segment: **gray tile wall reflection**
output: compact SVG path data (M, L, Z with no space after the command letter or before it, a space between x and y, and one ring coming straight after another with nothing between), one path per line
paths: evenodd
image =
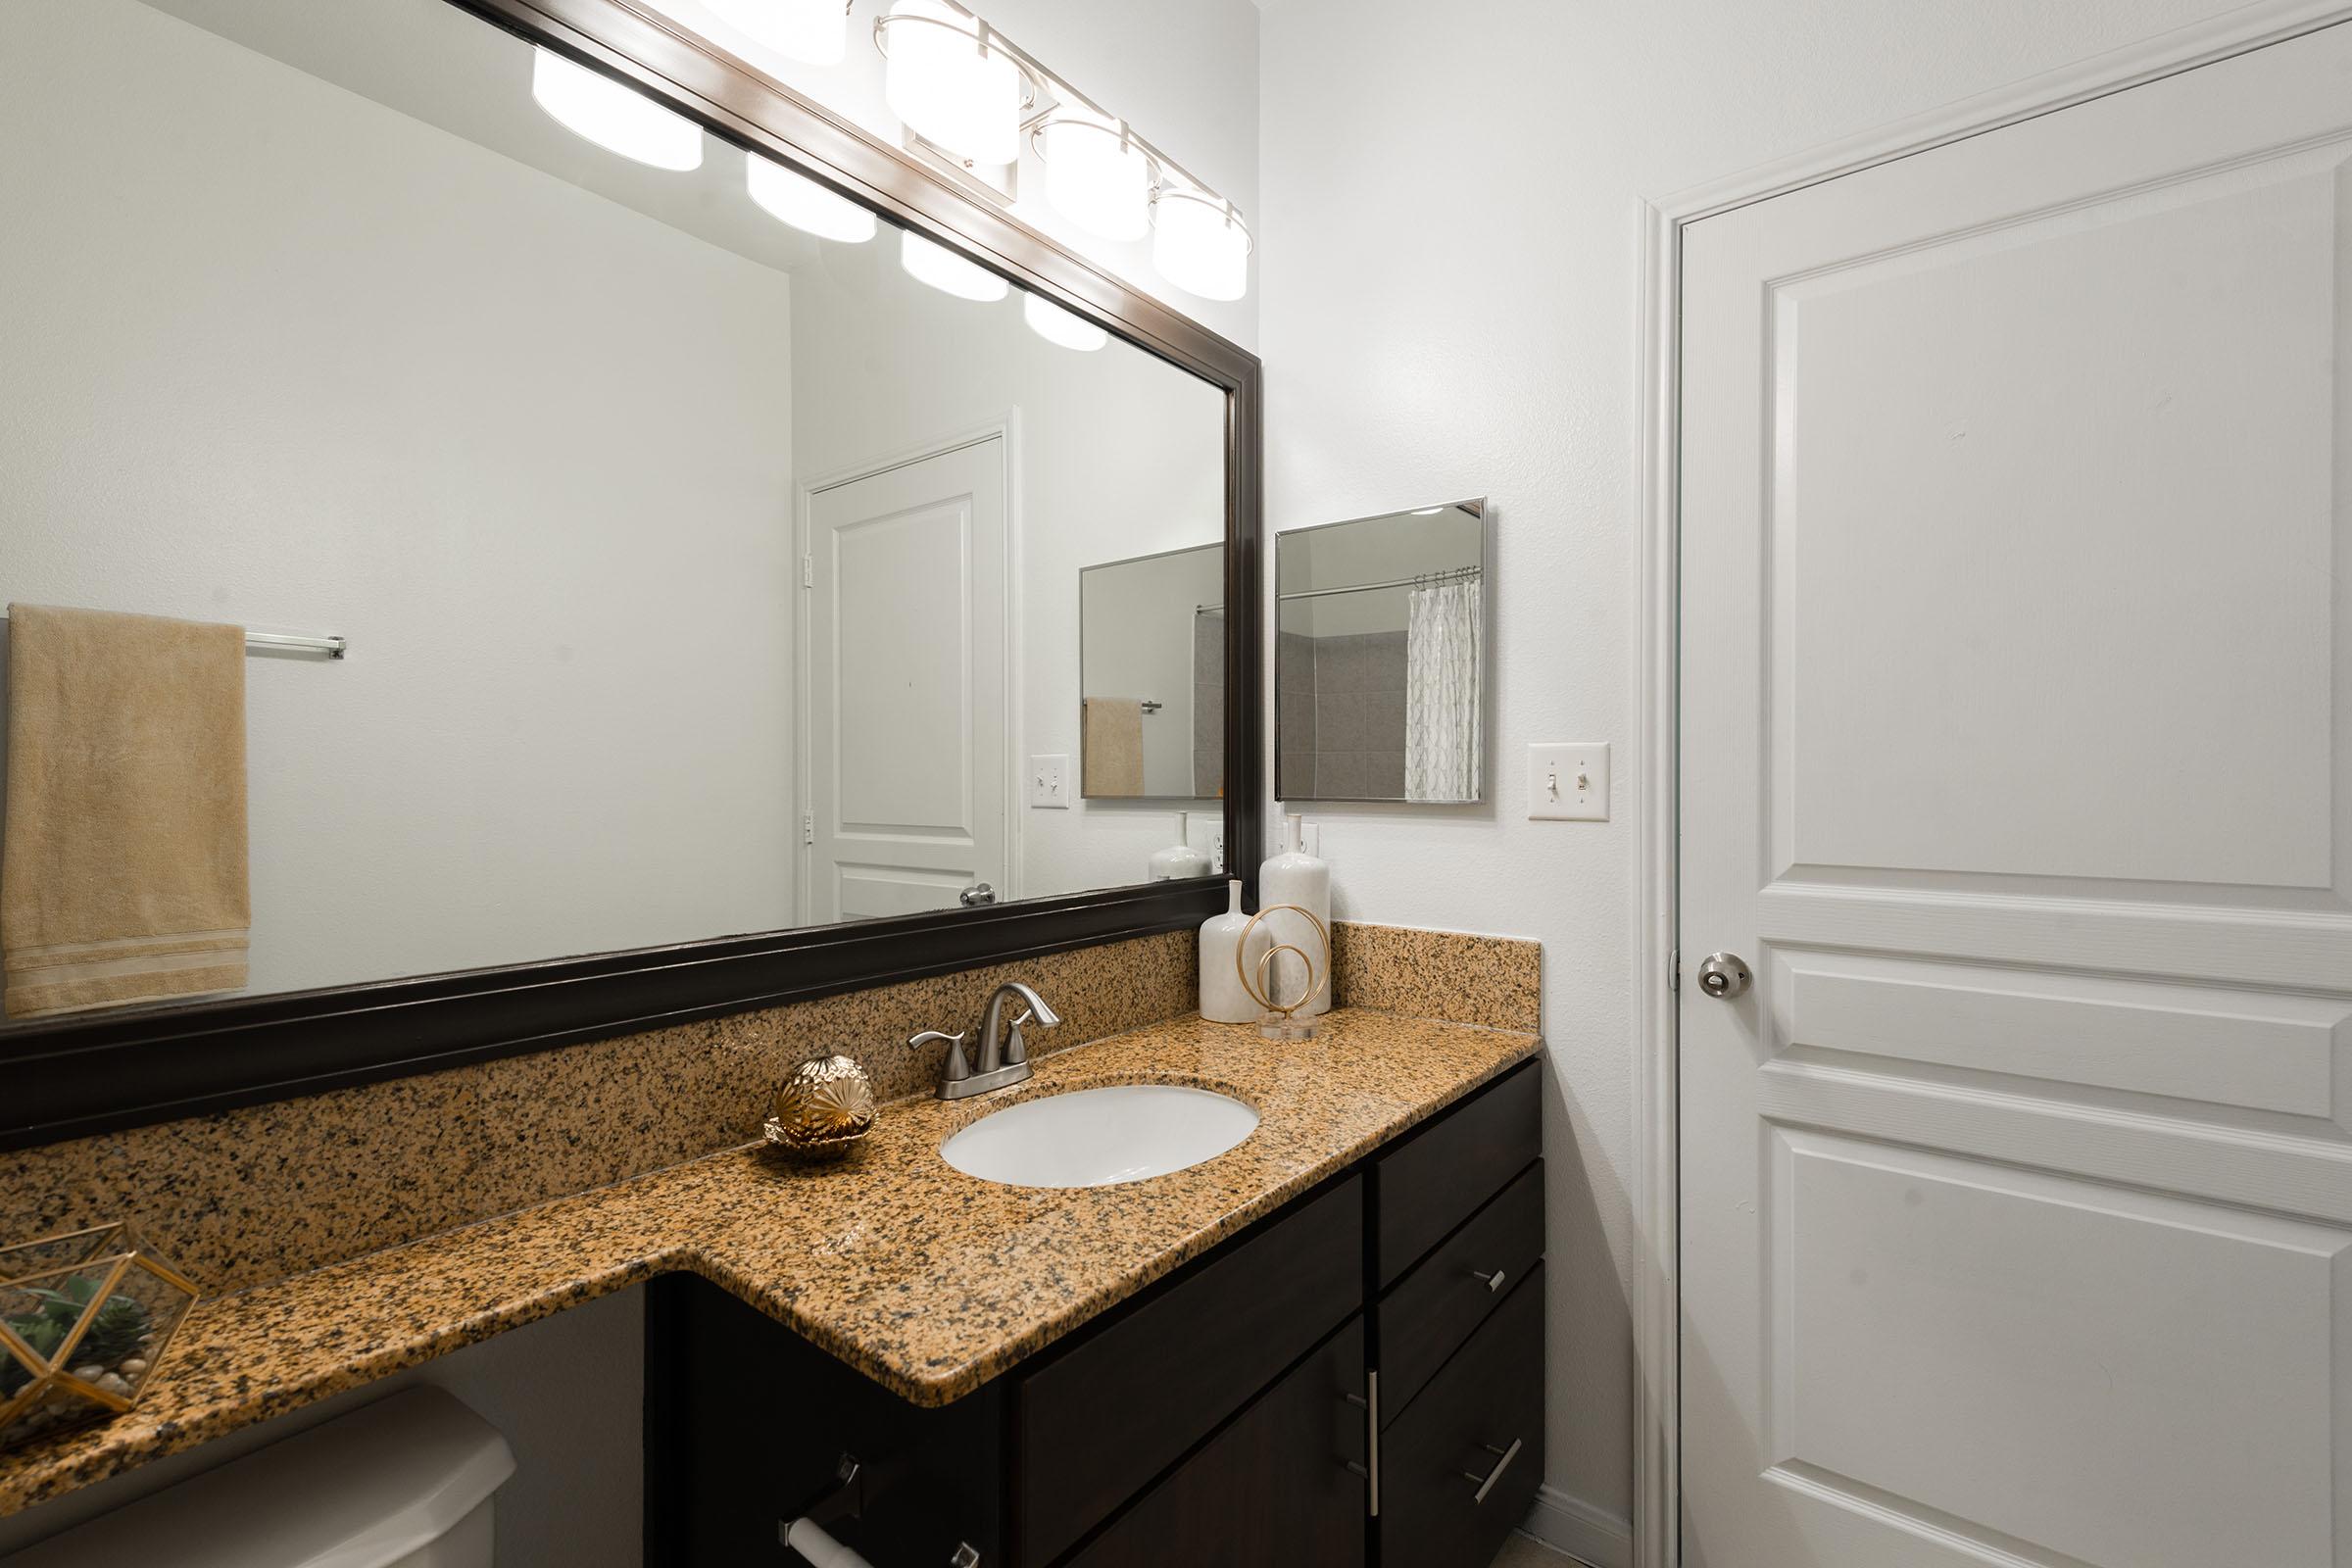
M1325 798L1401 799L1404 794L1406 634L1402 630L1313 639L1311 675L1313 794Z
M1318 794L1316 772L1316 667L1314 640L1306 634L1285 631L1278 636L1279 748L1278 795L1288 798L1311 798Z
M1223 756L1225 709L1225 617L1221 612L1196 612L1194 660L1195 686L1193 744L1195 795L1205 800L1222 797L1224 780Z

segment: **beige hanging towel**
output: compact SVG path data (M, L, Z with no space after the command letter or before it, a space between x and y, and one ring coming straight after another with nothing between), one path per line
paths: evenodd
M1089 698L1083 700L1084 718L1082 741L1082 794L1088 798L1132 797L1144 795L1143 711L1140 699Z
M24 1018L240 989L246 984L249 927L243 632L241 627L78 610L11 605L9 610L8 744L4 832L0 832L0 1004L11 1018Z

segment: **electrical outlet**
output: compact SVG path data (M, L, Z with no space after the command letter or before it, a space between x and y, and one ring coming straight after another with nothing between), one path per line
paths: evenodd
M1607 820L1609 816L1609 745L1605 743L1552 743L1530 745L1528 756L1528 816L1537 820Z
M1066 809L1069 806L1066 783L1068 757L1064 755L1041 755L1032 757L1029 772L1030 782L1029 803L1033 808Z

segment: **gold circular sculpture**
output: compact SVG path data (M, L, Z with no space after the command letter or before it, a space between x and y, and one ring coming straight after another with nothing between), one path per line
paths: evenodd
M820 1156L841 1154L870 1130L875 1118L875 1103L870 1077L855 1059L839 1054L803 1062L788 1075L775 1093L763 1129L768 1142L794 1152Z
M1236 945L1235 965L1245 991L1265 1012L1259 1021L1260 1034L1269 1039L1302 1040L1314 1038L1317 1026L1312 1020L1298 1020L1294 1014L1320 993L1328 977L1330 943L1328 928L1312 911L1296 905L1278 905L1260 910L1245 926ZM1314 930L1323 952L1320 969L1315 956L1291 943L1272 944L1259 957L1254 978L1244 964L1242 955L1249 949L1250 934L1268 915L1288 911L1301 915ZM1300 996L1286 1004L1275 1003L1267 968L1277 956L1287 953L1297 956L1306 964L1307 982Z

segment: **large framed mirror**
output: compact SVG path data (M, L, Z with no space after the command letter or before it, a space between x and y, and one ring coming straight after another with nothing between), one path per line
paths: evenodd
M1245 869L1257 863L1258 628L1247 612L1213 619L1213 658L1192 643L1200 604L1257 604L1258 368L1254 358L1028 229L1015 217L641 5L617 0L341 0L328 26L311 0L30 0L0 19L0 156L17 242L0 254L0 370L18 415L0 425L0 600L242 627L245 932L233 989L16 1009L0 1027L0 1144L18 1145L1197 923L1223 890L1147 880L1180 804L1193 807L1196 849ZM1189 564L1122 583L1132 623L1183 627L1185 689L1125 696L1182 706L1183 776L1041 800L1038 763L1086 754L1087 593L1115 561ZM99 856L138 904L140 862L105 847L106 809L33 808L28 787L9 846L19 868ZM1 690L20 762L74 743L90 707ZM12 951L73 940L19 914Z
M1480 803L1486 796L1490 511L1484 499L1471 499L1283 533L1277 541L1277 794L1285 801L1352 801L1460 806Z

